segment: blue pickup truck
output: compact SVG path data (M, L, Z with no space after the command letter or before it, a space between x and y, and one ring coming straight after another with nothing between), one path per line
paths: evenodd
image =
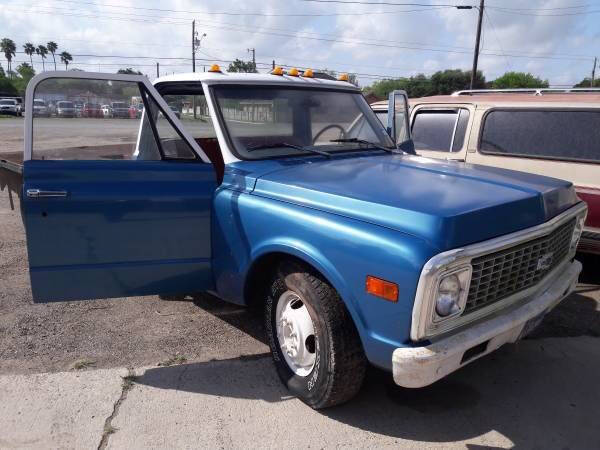
M77 300L159 294L165 296L208 291L226 301L263 308L266 335L277 371L291 392L315 409L346 402L360 390L368 363L390 371L397 385L410 388L426 386L486 354L529 333L553 307L574 290L582 265L573 259L587 211L569 183L552 178L463 163L423 158L413 153L408 125L406 97L401 91L391 94L388 130L376 117L357 88L345 81L315 79L310 72L274 70L271 74L229 74L213 66L209 72L168 76L151 83L143 76L72 72L46 72L33 78L27 88L24 155L22 169L22 215L26 230L32 290L35 301ZM141 100L145 109L130 138L115 135L114 122L32 118L33 99L57 97L69 98L70 93L94 93L97 102ZM119 131L135 120L118 123ZM405 141L397 146L390 134ZM178 118L169 105L177 105ZM64 128L64 138L55 137Z

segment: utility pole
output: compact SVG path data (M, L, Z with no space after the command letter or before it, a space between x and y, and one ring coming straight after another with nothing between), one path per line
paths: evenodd
M597 61L597 57L594 58L594 63L592 72L591 81L591 86L589 87L594 87L595 76L595 72Z
M195 20L193 20L192 23L192 64L193 72L195 72L195 61L196 43L196 37L195 24Z
M480 0L479 12L477 29L476 34L476 42L474 52L472 71L470 85L470 89L473 89L474 87L476 77L478 62L480 43L482 22L484 10L484 0Z
M156 73L157 79L160 75L159 74L159 62L156 62Z
M256 71L256 67L255 52L255 48L248 48L247 50L248 52L252 52L253 57L252 58L254 70Z
M273 60L272 63L272 68L274 71L275 67L275 60Z

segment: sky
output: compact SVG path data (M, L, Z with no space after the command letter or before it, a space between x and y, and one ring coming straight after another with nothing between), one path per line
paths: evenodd
M249 60L252 56L248 49L255 48L258 71L267 71L273 63L301 68L326 69L357 74L360 86L367 86L379 79L409 76L421 73L429 75L440 69L471 69L478 9L457 9L453 5L478 5L480 1L428 0L336 0L332 2L296 0L161 0L0 0L0 38L7 37L16 41L18 51L22 52L24 43L43 44L51 40L73 55L72 67L90 71L115 72L120 68L131 67L155 78L157 61L161 74L191 72L192 20L195 20L201 42L197 55L197 71L215 62L225 67L235 58ZM600 1L572 0L498 0L485 2L479 69L489 81L510 70L530 72L558 87L569 86L591 75L595 55L600 56ZM26 54L17 53L12 66L30 59ZM33 54L35 71L42 71L41 59ZM45 70L53 69L52 55L47 55ZM0 54L0 63L6 70L6 60Z

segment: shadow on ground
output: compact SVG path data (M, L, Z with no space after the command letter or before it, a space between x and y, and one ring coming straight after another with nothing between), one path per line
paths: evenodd
M362 390L357 397L347 404L317 412L306 409L307 415L320 414L330 420L372 433L410 440L444 443L471 439L495 431L506 437L517 447L550 447L597 448L600 442L597 430L597 409L600 399L596 376L600 369L600 352L595 338L582 337L570 339L551 339L525 342L504 347L497 352L470 365L430 387L414 390L397 387L388 373L370 368ZM292 400L278 379L268 353L258 356L190 364L165 368L148 369L137 381L139 385L220 397L263 401L273 404Z

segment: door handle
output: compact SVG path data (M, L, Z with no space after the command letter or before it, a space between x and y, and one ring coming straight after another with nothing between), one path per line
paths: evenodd
M58 197L67 197L67 191L62 190L52 191L48 190L32 189L27 189L26 193L27 197L31 198L35 198Z

